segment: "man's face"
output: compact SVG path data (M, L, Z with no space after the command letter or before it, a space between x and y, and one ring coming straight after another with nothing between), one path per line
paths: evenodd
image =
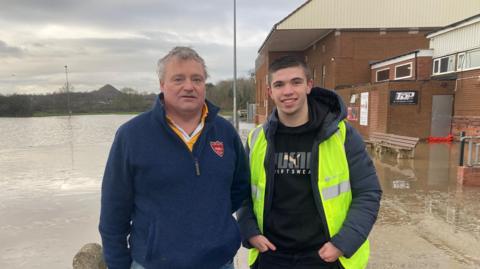
M271 74L271 82L268 91L270 96L277 107L278 113L282 115L292 117L296 116L303 111L308 113L307 94L309 94L313 85L313 81L307 81L305 73L302 67L298 66L299 67L290 67L278 70Z
M164 94L164 100L167 113L180 115L201 113L205 100L206 89L205 84L205 71L201 63L194 60L183 60L173 56L165 65L164 75L160 82L161 89Z

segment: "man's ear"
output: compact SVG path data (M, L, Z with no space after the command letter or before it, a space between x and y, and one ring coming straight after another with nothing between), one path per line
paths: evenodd
M267 88L268 95L271 99L272 89L269 85Z
M308 94L310 94L312 87L313 89L313 83L314 85L313 79L310 79L307 83L307 88L308 86L307 93Z
M163 80L159 80L160 84L160 89L163 93L164 85L164 81Z

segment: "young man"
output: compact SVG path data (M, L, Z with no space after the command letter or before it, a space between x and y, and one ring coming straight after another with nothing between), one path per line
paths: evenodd
M217 115L219 109L205 100L205 82L207 74L203 59L192 49L185 47L176 47L157 63L161 92L152 110L137 116L120 127L113 143L103 179L100 222L99 229L102 237L105 259L109 269L173 268L178 269L200 268L204 269L233 268L231 262L240 245L240 234L232 212L236 211L248 194L248 163L240 138L229 122Z
M285 56L274 61L269 68L269 95L277 106L266 123L251 132L247 143L247 152L250 158L251 184L252 192L251 197L238 212L241 231L245 246L251 249L249 255L249 263L253 268L264 269L278 269L365 268L368 262L369 248L367 237L377 217L381 195L381 191L375 169L359 134L345 121L346 113L345 108L339 96L331 91L319 88L312 88L313 82L306 64L301 60L291 56Z

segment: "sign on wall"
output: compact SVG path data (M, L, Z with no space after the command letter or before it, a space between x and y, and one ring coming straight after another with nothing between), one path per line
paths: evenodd
M347 110L347 119L350 121L358 121L358 107L348 107Z
M390 91L390 104L417 104L418 102L418 91L409 91L401 90L403 91L398 91L392 90L394 91Z
M368 124L368 101L369 93L367 92L362 92L360 98L360 125L367 126Z

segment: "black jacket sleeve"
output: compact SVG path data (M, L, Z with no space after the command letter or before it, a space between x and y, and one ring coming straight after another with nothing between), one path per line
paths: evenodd
M352 202L345 221L338 234L332 237L331 241L336 247L342 251L347 258L351 257L364 242L367 238L376 220L379 211L381 195L382 193L374 165L365 148L365 145L359 133L351 126L347 122L347 129L345 147L349 169L352 194Z

